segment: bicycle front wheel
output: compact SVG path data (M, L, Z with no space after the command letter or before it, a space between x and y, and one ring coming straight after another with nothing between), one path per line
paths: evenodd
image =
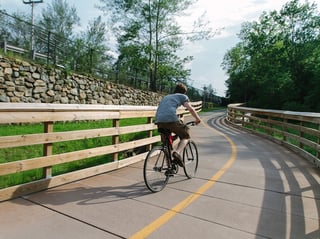
M152 148L150 152L148 153L144 163L144 180L147 187L150 191L154 192L158 192L162 190L166 185L168 181L169 177L167 173L166 173L168 169L168 159L167 154L161 146L157 146Z
M194 141L190 140L186 146L183 153L183 158L185 167L184 168L185 175L189 178L190 178L194 177L197 171L198 165L198 152L197 147Z

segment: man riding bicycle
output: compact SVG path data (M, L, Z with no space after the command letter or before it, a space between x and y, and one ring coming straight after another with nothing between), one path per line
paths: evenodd
M169 94L162 99L158 106L155 118L155 123L159 128L163 128L168 129L172 132L176 134L180 139L177 149L174 151L172 155L174 159L178 164L178 165L183 167L184 165L181 155L190 137L189 131L189 127L184 124L179 119L176 112L177 108L182 105L187 108L191 114L195 119L195 124L200 124L201 120L199 116L192 106L190 105L188 96L186 94L187 88L184 84L180 83L176 87L173 94Z

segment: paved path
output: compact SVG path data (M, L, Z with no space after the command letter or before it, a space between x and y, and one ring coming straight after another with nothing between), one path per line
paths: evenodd
M287 149L254 135L228 127L224 123L221 112L203 114L204 123L192 129L193 138L197 142L201 160L196 178L189 180L182 174L172 178L166 188L158 193L150 193L144 185L142 173L142 162L123 169L100 175L13 200L0 203L0 239L69 239L74 238L78 239L141 238L165 239L212 238L222 239L279 238L320 238L320 170Z

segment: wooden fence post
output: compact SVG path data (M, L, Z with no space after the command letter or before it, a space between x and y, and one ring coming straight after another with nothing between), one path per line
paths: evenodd
M301 138L304 138L304 133L301 129L300 127L300 129L299 132L300 130L299 134ZM304 147L303 143L299 140L300 142L299 141L299 146L302 150ZM300 125L302 128L304 125L304 124L301 120Z
M53 144L51 143L45 143L47 144L43 144L43 152L44 156L48 156L52 155ZM53 132L53 122L44 122L44 133L49 133ZM52 166L48 167L44 167L43 170L43 174L45 178L49 178L52 177Z
M288 120L286 119L283 120L284 123L282 127L283 137L283 139L286 143L287 139L285 132L286 134L287 132L287 126L286 125L288 124Z
M152 124L153 122L153 117L148 117L147 122L148 124ZM149 130L148 132L148 136L150 139L153 135L153 130ZM150 145L147 145L146 150L149 151L152 149L152 144L148 144Z
M318 144L320 144L320 136L318 136ZM318 156L317 154L319 160L320 158L320 152L318 150ZM320 123L318 126L318 130L320 131Z
M112 136L112 144L115 145L119 144L119 135L116 135ZM120 120L118 119L114 119L113 122L113 127L114 127L118 128L120 125ZM117 161L118 159L118 153L113 153L112 156L113 157L113 161Z

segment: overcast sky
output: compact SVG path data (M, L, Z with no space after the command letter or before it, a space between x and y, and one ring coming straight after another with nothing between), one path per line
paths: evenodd
M211 40L203 41L192 44L186 45L182 53L184 55L190 55L194 56L194 60L190 65L192 74L193 86L200 89L211 84L216 91L217 95L224 96L226 90L225 83L227 76L221 67L223 57L228 50L235 46L239 40L237 36L241 28L241 24L247 21L256 21L264 11L268 12L274 10L279 11L288 0L199 0L193 7L188 18L180 22L187 25L198 16L205 12L207 17L210 22L212 29L218 29L223 28L221 34L216 36ZM70 6L76 6L78 15L81 19L82 23L82 27L86 28L88 21L104 13L94 7L100 0L67 0ZM23 4L23 0L0 0L0 5L1 9L6 9L9 14L18 10L24 12L31 12L30 5ZM36 5L35 10L35 14L39 14L42 8L46 7L52 0L43 0L43 3ZM317 3L319 9L320 0L308 1ZM300 0L300 3L305 3L305 0Z

